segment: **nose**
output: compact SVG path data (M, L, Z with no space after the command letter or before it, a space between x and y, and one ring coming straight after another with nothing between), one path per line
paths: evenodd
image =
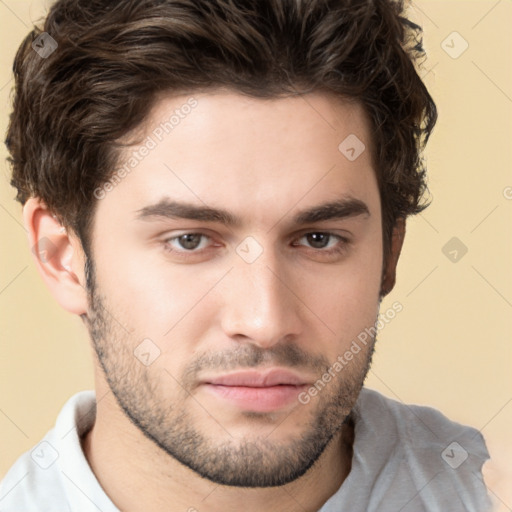
M301 301L294 279L289 277L291 272L277 266L274 258L264 252L255 262L249 264L244 261L237 261L233 269L223 284L224 288L221 293L224 298L222 322L222 329L227 336L238 341L254 344L262 348L269 348L276 344L292 339L300 334L302 329L302 316L304 305Z

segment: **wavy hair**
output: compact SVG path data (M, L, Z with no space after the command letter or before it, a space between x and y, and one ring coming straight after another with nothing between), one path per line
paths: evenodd
M273 98L321 90L361 102L371 123L372 153L381 198L384 257L389 249L393 226L398 218L418 213L429 205L422 201L426 187L426 171L422 152L437 119L436 106L417 71L424 55L420 27L406 18L404 1L395 0L58 0L52 7L41 28L35 27L21 43L14 62L15 86L13 105L6 141L12 168L11 184L17 189L17 200L23 204L31 196L39 197L65 226L73 228L88 255L93 215L97 201L92 191L109 180L119 162L119 141L142 124L160 93L207 91L220 86L258 98ZM31 44L44 31L57 41L58 48L46 58L41 58Z

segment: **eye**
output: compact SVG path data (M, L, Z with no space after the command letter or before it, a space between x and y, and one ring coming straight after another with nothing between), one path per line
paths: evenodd
M349 242L347 239L339 235L327 232L309 232L298 239L299 241L305 239L312 249L318 250L322 252L329 253L341 252ZM297 246L301 244L293 244Z
M212 242L212 238L204 233L196 232L186 232L163 240L164 250L169 253L173 253L177 256L188 257L197 256L207 251ZM320 254L331 255L337 254L346 250L346 246L350 243L348 239L339 235L328 232L310 232L304 234L291 245L297 247L305 244L299 242L304 240L310 250Z
M197 252L197 250L204 249L206 244L201 244L201 239L211 239L207 235L200 233L186 233L168 238L164 240L167 251L188 252Z

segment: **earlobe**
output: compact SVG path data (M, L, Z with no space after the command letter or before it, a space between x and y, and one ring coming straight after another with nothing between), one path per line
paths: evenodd
M50 291L60 305L70 313L81 315L87 313L87 293L85 287L84 265L85 259L80 241L74 234L67 231L53 215L39 198L29 198L23 208L23 220L28 233L29 245L38 271Z
M396 268L403 244L405 235L406 223L405 218L398 218L393 229L390 247L390 252L387 258L383 271L380 296L382 298L391 292L394 287L396 280Z

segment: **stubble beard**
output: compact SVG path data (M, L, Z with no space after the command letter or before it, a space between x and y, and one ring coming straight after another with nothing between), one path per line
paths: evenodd
M352 366L346 367L311 402L317 408L310 412L311 419L302 433L286 442L279 443L263 437L250 439L230 436L228 431L222 440L210 438L198 428L200 422L194 420L188 408L191 403L187 389L191 368L198 368L197 360L188 365L179 382L183 392L178 399L170 399L162 390L161 378L172 378L164 367L157 373L154 369L140 364L128 347L128 335L115 319L115 312L98 290L93 263L89 261L87 280L89 303L89 314L82 317L89 331L97 359L115 399L130 421L164 452L201 476L217 484L247 488L282 486L304 475L320 457L346 424L353 421L353 409L370 367L375 343L374 336ZM238 367L255 367L264 360L274 361L274 352L246 345ZM297 357L311 369L310 357L293 346L279 346L279 363L292 367L297 364ZM203 421L214 421L205 410ZM266 415L254 414L254 422L260 420ZM306 407L298 402L296 407Z

